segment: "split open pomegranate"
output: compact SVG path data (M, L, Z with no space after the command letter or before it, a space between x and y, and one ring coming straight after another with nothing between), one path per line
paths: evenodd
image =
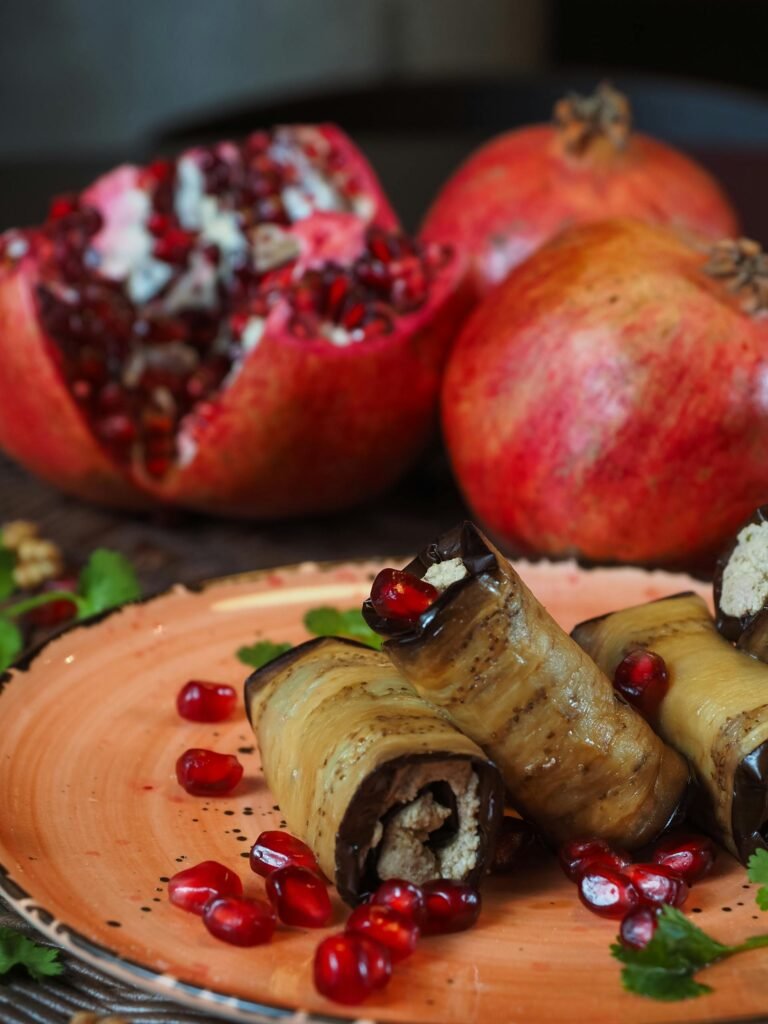
M140 506L158 502L229 514L272 516L334 509L361 499L390 484L416 456L430 433L442 362L463 301L455 286L461 274L449 249L438 243L418 243L405 237L370 167L348 138L334 126L293 126L256 133L240 144L225 142L148 165L119 167L76 196L55 199L44 226L0 235L0 446L32 470L68 491L113 505Z

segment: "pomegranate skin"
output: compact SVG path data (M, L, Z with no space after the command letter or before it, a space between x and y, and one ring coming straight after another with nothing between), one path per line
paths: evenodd
M263 332L221 390L187 414L178 433L180 461L162 477L153 477L140 467L119 464L96 437L66 384L56 343L41 329L35 299L43 253L49 243L38 230L22 233L28 251L19 258L6 259L0 236L0 388L7 397L0 404L0 449L34 473L66 492L100 504L127 509L176 506L214 514L265 519L330 512L355 505L386 490L415 462L436 429L440 382L449 346L469 307L462 260L454 259L437 271L426 304L413 312L397 315L394 332L351 344L336 344L322 337L300 338L288 331L288 302L278 302L266 318ZM349 260L358 255L366 225L397 231L398 221L370 167L351 141L332 125L317 128L340 150L370 203L366 221L355 213L315 213L285 228L302 244L302 265ZM115 190L131 187L142 176L136 168L118 168L83 193L83 200L101 208L113 199Z
M625 147L619 149L605 137L593 138L582 154L569 153L559 127L541 124L513 130L493 139L472 154L445 184L423 222L422 238L452 244L470 258L473 287L478 299L544 243L569 226L615 217L633 217L649 223L669 226L711 241L734 236L739 230L737 216L719 185L704 169L678 151L639 132L631 134Z
M597 561L684 565L705 560L765 497L768 485L768 321L763 314L748 316L724 283L702 271L708 256L669 231L626 219L574 228L540 250L494 291L469 319L451 355L442 393L443 427L455 474L474 512L499 539L516 550L558 556L574 555Z

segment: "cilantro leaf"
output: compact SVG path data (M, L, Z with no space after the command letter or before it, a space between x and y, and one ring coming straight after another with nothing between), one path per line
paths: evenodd
M747 864L749 881L755 883L764 883L758 890L756 894L756 903L761 910L768 910L768 851L764 849L758 849L750 857Z
M10 549L3 547L0 540L0 601L7 598L16 590L16 585L13 574L16 563L16 554Z
M624 964L621 974L623 986L628 991L661 1001L677 1001L702 995L712 991L708 986L697 981L694 976L699 970L717 961L750 949L768 946L768 935L754 937L737 946L726 946L711 938L677 909L664 905L659 916L657 929L652 938L643 949L629 949L617 943L611 946L611 954Z
M237 656L239 660L255 669L260 668L291 648L291 643L276 643L269 641L260 641L248 646L244 646L238 649Z
M34 980L40 980L44 977L60 975L65 967L58 960L59 950L39 945L31 940L10 928L0 927L0 976L6 973L16 966L23 966Z
M0 671L4 670L10 666L21 651L23 647L23 641L21 633L14 623L4 617L0 617Z
M96 549L79 575L78 594L79 618L86 618L140 597L141 591L134 570L128 561L119 553L105 549Z
M316 636L338 636L357 640L375 649L381 649L383 641L381 637L372 630L365 621L359 608L341 610L330 607L322 607L309 610L304 617L304 625L308 632Z

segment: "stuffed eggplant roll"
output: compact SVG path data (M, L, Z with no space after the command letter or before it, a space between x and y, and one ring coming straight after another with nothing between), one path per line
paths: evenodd
M291 830L311 846L322 868L345 900L353 904L387 878L401 878L417 883L439 878L477 882L489 864L503 809L503 785L497 770L481 750L402 679L384 654L354 642L335 638L323 638L303 643L254 673L245 684L245 705L258 740L265 777Z
M390 637L384 647L398 669L420 694L437 705L498 764L513 805L553 841L585 836L598 837L629 848L643 846L677 817L688 786L688 767L614 691L609 680L542 607L506 559L468 522L433 543L401 573L388 569L378 576L363 612L371 628Z
M670 686L658 706L655 724L661 736L691 761L699 786L692 810L702 825L744 862L756 848L765 846L768 835L768 666L740 652L720 636L705 602L695 594L682 594L623 610L578 625L572 635L609 675L630 652L639 649L651 650L665 660Z

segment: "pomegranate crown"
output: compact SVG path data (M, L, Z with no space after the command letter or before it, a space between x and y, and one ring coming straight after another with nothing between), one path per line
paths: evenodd
M759 243L746 237L735 240L723 240L716 243L709 251L709 258L703 269L708 275L723 281L729 291L739 296L741 308L749 315L768 309L768 256L763 251Z
M607 138L617 150L625 149L631 130L631 109L627 97L607 82L600 82L593 94L586 96L573 92L557 101L554 110L554 119L560 130L566 150L574 155L582 155L596 138Z

